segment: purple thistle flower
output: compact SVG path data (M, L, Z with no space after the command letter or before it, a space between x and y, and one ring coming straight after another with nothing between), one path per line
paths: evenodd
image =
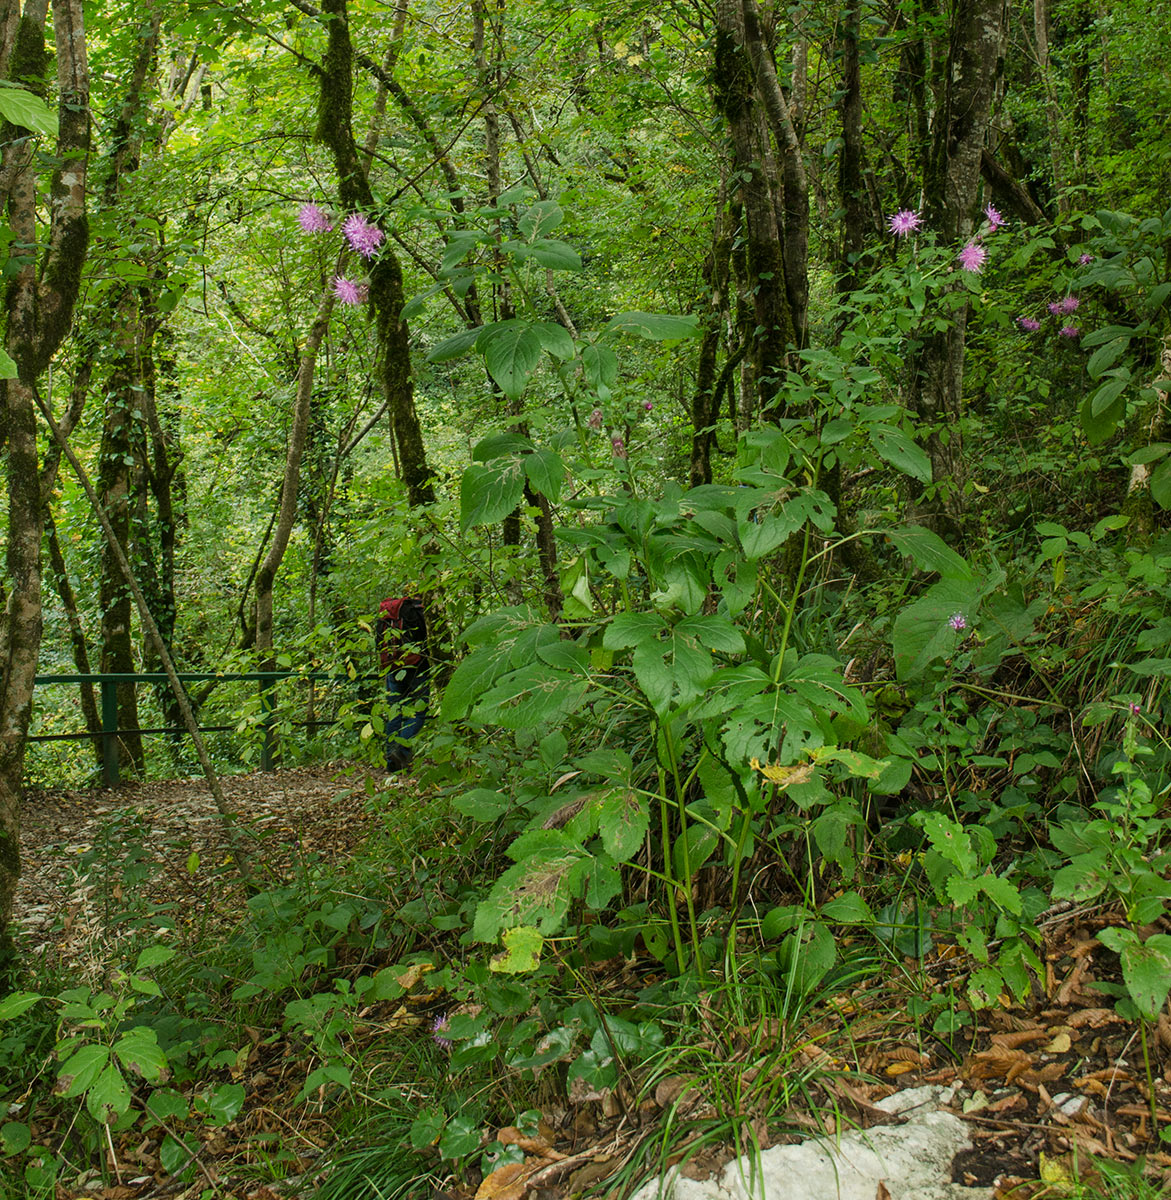
M335 276L333 283L333 294L345 305L355 306L364 303L368 295L368 285L364 283L359 283L342 276Z
M1029 333L1033 333L1040 329L1040 322L1033 318L1022 316L1017 319L1018 326L1024 331Z
M297 219L302 231L307 234L330 232L333 228L332 220L327 212L315 204L311 203L306 203L299 209Z
M953 631L957 632L961 632L967 628L967 623L965 615L961 612L958 612L949 617L948 624Z
M1077 339L1080 335L1080 330L1075 326L1071 324L1067 324L1059 330L1060 336L1072 339Z
M1060 301L1054 301L1048 303L1047 307L1050 314L1053 315L1060 315L1063 311Z
M1134 717L1140 716L1142 712L1141 706L1135 702L1130 702L1128 706L1130 714Z
M995 232L1006 224L1005 220L1001 213L990 203L983 211L990 225L990 232Z
M431 1026L432 1036L437 1046L446 1053L450 1053L453 1045L452 1039L441 1035L450 1028L447 1014L442 1014L434 1019Z
M891 233L898 237L904 237L919 229L922 223L922 217L917 211L905 209L895 213L888 218L888 227Z
M352 213L343 223L342 230L351 248L367 259L371 258L385 239L384 233L377 227L369 223L362 213Z
M653 410L653 401L648 400L643 403L643 407L645 411L649 413Z
M1063 314L1068 314L1072 313L1078 309L1080 302L1078 297L1074 295L1068 295L1059 302L1059 311Z
M963 270L974 273L980 273L988 257L988 253L986 248L973 241L964 246L958 255L957 260Z
M620 436L616 436L611 439L612 453L615 458L623 459L627 459L627 450L624 440Z
M1078 261L1079 265L1085 266L1090 264L1095 260L1095 256L1087 252L1080 255Z
M601 430L603 423L603 414L601 408L595 407L590 414L587 423L590 428L596 430Z

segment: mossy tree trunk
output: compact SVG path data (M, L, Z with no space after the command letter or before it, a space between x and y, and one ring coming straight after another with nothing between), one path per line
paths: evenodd
M28 148L29 131L8 130L2 168L9 189L5 198L15 243L28 248L7 289L5 347L16 368L16 377L4 380L0 399L7 457L7 602L0 627L0 940L0 957L10 957L9 925L20 869L20 824L24 757L42 630L41 572L43 495L39 471L34 396L37 381L70 327L88 241L85 205L89 142L89 83L81 0L56 0L53 7L60 122L55 169L49 196L49 226L45 251L39 263L31 248L37 245L37 182ZM0 48L0 62L8 64L6 78L42 89L48 64L42 7L40 20L0 21L0 35L12 39Z

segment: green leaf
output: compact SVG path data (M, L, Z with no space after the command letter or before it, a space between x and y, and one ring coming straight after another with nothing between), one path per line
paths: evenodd
M94 1085L103 1070L109 1062L110 1050L102 1044L88 1043L69 1056L63 1063L58 1073L56 1091L67 1098L81 1095Z
M822 906L820 913L822 918L841 924L859 924L872 922L874 918L869 905L856 891L850 891L828 902Z
M482 822L492 822L515 806L513 798L498 791L485 788L476 788L462 794L454 799L453 806L460 813Z
M924 527L912 526L885 531L885 535L902 554L910 558L921 570L938 572L942 577L960 580L970 580L974 577L971 567L957 552L948 547L938 535Z
M557 933L573 897L569 885L573 869L586 856L583 850L562 846L536 851L506 870L495 883L486 898L478 904L472 931L475 941L494 942L504 929L524 925L535 926L545 937Z
M564 218L563 210L555 200L549 199L536 202L521 216L517 224L518 231L522 237L529 241L546 236L561 224Z
M544 939L540 932L532 926L517 926L504 932L501 939L505 948L503 952L492 957L489 964L490 971L508 974L519 974L536 970L539 965Z
M1091 378L1096 380L1108 369L1114 366L1129 347L1129 337L1123 337L1108 342L1096 349L1087 362L1086 369Z
M1149 482L1150 493L1153 500L1161 507L1165 509L1171 509L1171 458L1165 458L1151 474Z
M963 634L951 629L949 619L957 613L964 614L969 629L974 624L973 617L981 597L973 584L954 579L945 579L934 585L918 600L902 609L896 619L892 632L892 642L898 679L902 681L917 677L933 662L954 652L960 644Z
M441 1107L431 1106L426 1108L415 1118L410 1127L409 1138L411 1146L417 1150L422 1150L436 1143L441 1135L446 1123L446 1113Z
M558 270L580 271L582 267L580 255L573 247L563 241L551 239L540 239L527 246L520 243L508 243L504 246L519 260L531 258L543 267Z
M165 1053L159 1045L155 1031L147 1027L137 1027L126 1032L114 1043L113 1052L128 1072L151 1082L157 1081L167 1065Z
M177 952L173 947L162 945L154 945L146 948L140 953L136 961L135 970L140 972L170 961Z
M542 322L534 322L531 327L540 339L544 349L564 361L572 359L575 353L574 343L568 332L560 325L553 322Z
M700 336L703 332L694 316L680 316L665 314L655 314L635 311L621 313L612 318L606 326L606 332L632 334L651 340L658 341Z
M644 798L632 789L616 788L599 795L596 801L598 813L598 830L606 851L617 862L627 862L640 850L649 828L649 813Z
M533 490L554 503L559 500L566 475L565 467L560 455L552 449L542 447L525 456L523 463L526 474Z
M7 352L2 348L0 348L0 379L10 379L17 378L18 374L18 370L15 362Z
M9 1121L0 1127L0 1146L4 1155L12 1155L21 1153L28 1148L31 1143L31 1129L26 1123Z
M1096 414L1093 410L1093 396L1087 396L1079 407L1079 419L1090 445L1099 445L1112 436L1120 423L1124 420L1126 412L1126 403L1120 396L1104 411Z
M1098 417L1113 405L1130 383L1129 371L1125 373L1112 378L1097 388L1090 400L1090 408L1091 416Z
M177 1120L186 1119L189 1114L189 1106L185 1097L174 1089L166 1088L152 1091L145 1105L147 1121L144 1128L150 1129L162 1123L171 1123Z
M618 360L612 351L604 346L592 344L584 348L581 355L585 380L590 389L596 391L602 386L612 388L618 379Z
M538 727L577 707L588 688L588 681L572 679L539 661L504 676L482 696L472 715L474 720L511 729Z
M526 323L519 321L507 321L495 326L479 339L477 346L484 355L486 369L507 396L513 399L519 398L530 376L540 360L543 346L541 336Z
M86 1107L95 1120L108 1125L113 1124L129 1109L131 1101L130 1091L125 1079L115 1063L108 1062L86 1094Z
M0 117L12 124L55 139L59 133L58 117L41 98L26 89L6 84L0 87Z
M216 1086L206 1101L206 1111L213 1125L224 1125L235 1119L242 1109L245 1101L245 1088L241 1085L233 1083L225 1083Z
M28 1010L42 998L40 994L29 992L16 992L8 995L0 1003L0 1021L13 1019Z
M437 364L453 360L468 352L476 343L483 331L480 327L463 331L445 339L432 348L427 357L428 362Z
M466 532L470 527L498 523L515 510L523 498L525 479L524 465L520 458L494 460L488 464L471 464L464 471L461 482L461 531Z
M1121 962L1124 982L1131 997L1146 1020L1154 1020L1162 1009L1171 988L1171 934L1154 934L1143 943L1129 945L1122 951Z
M930 458L904 431L890 425L878 424L865 427L876 452L892 466L922 483L927 484L932 481Z
M163 1169L169 1174L174 1175L186 1169L199 1149L199 1141L194 1137L189 1135L189 1141L183 1141L168 1133L160 1147L159 1158Z

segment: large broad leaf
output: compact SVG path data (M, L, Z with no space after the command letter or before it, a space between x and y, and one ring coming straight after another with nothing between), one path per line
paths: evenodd
M575 350L572 338L562 326L553 322L535 322L531 327L541 340L544 349L564 361L568 361L574 356Z
M109 1061L93 1085L86 1094L86 1106L95 1120L107 1124L113 1124L129 1109L131 1101L130 1092L125 1079L115 1063Z
M597 810L599 832L606 851L617 862L629 861L641 846L649 828L649 816L645 799L632 789L616 788L598 795L595 802Z
M58 137L58 117L41 98L20 87L0 86L0 117L14 125L54 138Z
M1090 412L1092 417L1099 417L1114 405L1130 383L1130 373L1122 367L1110 372L1112 377L1098 387L1091 398L1090 403Z
M473 526L498 523L518 506L523 496L525 474L522 461L514 458L496 460L488 464L472 464L464 470L461 483L461 529L465 531Z
M14 361L6 351L0 348L0 379L5 379L16 378L18 374L17 367Z
M632 334L651 340L669 340L700 336L702 331L695 317L666 314L655 314L634 311L621 313L612 318L606 327L608 332Z
M459 357L468 352L475 344L483 330L478 328L463 331L438 343L427 355L427 361L433 363L443 363Z
M514 399L520 396L530 376L540 359L543 347L541 336L527 324L517 321L508 321L494 327L478 340L477 345L484 355L486 369L506 395Z
M566 474L564 464L559 454L545 446L535 450L524 458L523 463L529 481L534 491L554 502L559 499Z
M478 649L461 662L449 680L443 694L442 713L444 719L453 720L466 717L478 702L480 698L508 668L507 656L495 646L485 646Z
M931 482L931 464L927 454L903 431L892 425L879 424L867 426L867 432L876 451L884 460L901 472L908 475L925 484Z
M155 1031L147 1027L136 1027L121 1035L113 1046L113 1051L125 1069L131 1074L152 1082L158 1079L167 1066L165 1053L159 1045Z
M493 942L503 930L527 925L536 927L541 934L548 936L556 932L565 916L573 894L570 886L573 870L586 856L584 851L572 849L552 849L534 853L506 870L494 884L487 898L478 904L473 927L473 937L480 942Z
M596 392L601 387L612 388L618 377L618 361L613 352L604 346L587 345L582 352L583 371L587 385Z
M473 719L513 730L540 726L577 707L584 695L588 685L586 681L570 678L563 673L538 662L505 675L483 696L473 712Z
M1150 489L1151 495L1155 502L1165 509L1171 508L1171 458L1165 458L1152 473L1150 479Z
M109 1048L101 1044L89 1043L81 1047L64 1061L58 1073L57 1091L66 1098L80 1095L92 1087L109 1062L110 1054Z
M1125 417L1126 411L1125 399L1120 395L1105 409L1095 413L1093 409L1093 396L1088 396L1082 402L1079 408L1079 419L1090 445L1099 445L1112 436Z
M937 534L919 525L886 531L886 535L901 553L912 559L917 567L923 570L937 572L944 578L970 580L973 576L972 569L960 555L946 545Z
M963 615L965 628L971 628L980 597L973 583L952 579L945 579L928 590L922 598L903 609L895 620L892 637L897 677L900 681L918 677L929 664L954 652L966 635L951 626L951 618Z
M579 271L582 267L580 256L572 246L559 240L551 239L539 239L530 245L517 242L506 243L505 249L509 250L517 260L532 259L540 265L549 269Z
M523 238L530 241L539 238L545 237L561 224L565 215L556 200L543 200L535 203L521 216L517 224L518 231Z

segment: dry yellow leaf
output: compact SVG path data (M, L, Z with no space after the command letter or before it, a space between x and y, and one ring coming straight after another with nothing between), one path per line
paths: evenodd
M1059 1032L1044 1048L1045 1052L1056 1054L1065 1053L1071 1049L1072 1041L1070 1034L1067 1032Z
M918 1062L896 1061L889 1064L885 1069L886 1074L893 1077L911 1071L918 1069Z
M750 765L767 779L781 789L805 782L814 774L814 763L805 763L792 766L772 765L762 765L758 759L753 758Z
M427 973L435 970L434 964L424 962L412 964L403 974L396 977L396 981L403 989L408 991L419 983Z
M475 1200L521 1200L527 1188L526 1180L535 1168L526 1162L518 1163L507 1163L484 1178L477 1191Z

